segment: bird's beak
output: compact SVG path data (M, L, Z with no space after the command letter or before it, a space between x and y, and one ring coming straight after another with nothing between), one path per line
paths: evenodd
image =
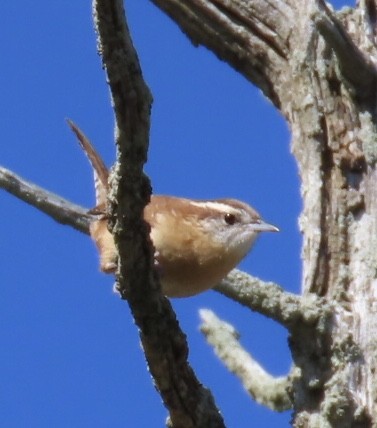
M263 221L258 222L260 223L256 223L252 224L252 229L257 232L267 232L265 231L272 232L278 232L279 230L277 227L267 223Z

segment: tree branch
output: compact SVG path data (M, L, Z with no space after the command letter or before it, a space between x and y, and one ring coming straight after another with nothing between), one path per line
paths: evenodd
M70 226L86 234L89 234L89 226L92 216L86 212L87 210L60 197L59 196L25 180L19 176L3 167L0 167L0 187L18 198L40 210L48 215L56 221L62 224Z
M289 39L295 18L294 11L288 1L274 1L256 0L246 2L242 0L150 0L174 20L195 45L201 44L215 53L220 59L224 60L262 90L269 99L278 107L281 103L275 92L274 85L278 79L278 73L282 73L285 65L289 50Z
M314 16L314 22L319 32L325 40L329 47L333 49L337 57L340 68L344 77L354 88L354 92L359 99L371 100L375 104L375 92L377 80L377 71L375 66L363 52L358 48L340 22L331 11L324 0L316 0L317 6Z
M314 295L310 295L304 298L284 291L280 286L270 282L265 282L246 273L235 269L213 289L214 290L243 305L276 321L290 330L299 319L310 324L322 316L326 307L321 300ZM68 201L59 196L23 179L14 173L0 166L0 187L21 200L35 207L49 216L59 223L70 226L84 233L89 235L89 226L92 216L82 207Z
M284 325L289 325L294 322L301 305L301 297L286 292L279 286L270 282L266 283L239 270L234 270L214 289L229 298ZM60 224L68 225L81 232L89 235L89 225L92 217L86 209L38 186L25 180L10 170L0 167L0 187L21 200L33 206L48 215Z
M236 339L234 329L206 311L200 313L205 324L202 329L208 340L215 348L218 355L225 363L230 370L240 377L249 393L260 403L277 410L284 410L290 407L284 392L288 384L287 378L274 378L267 374L242 348ZM278 286L272 283L266 283L238 270L234 270L216 287L217 291L234 300L287 326L293 324L298 318L303 316L301 302L301 298L285 292ZM18 198L34 206L60 223L69 225L82 232L88 234L91 216L87 213L85 209L37 186L24 180L1 166L0 171L0 186ZM167 316L169 321L160 332L166 334L165 327L170 329L169 323L177 323L172 312ZM222 336L224 342L224 334L226 334L225 343L228 343L227 349L222 349L219 341ZM312 311L304 311L306 320L310 320L313 315ZM157 365L161 363L158 359L152 358ZM163 372L158 374L164 378ZM236 361L242 361L237 366ZM229 345L234 351L229 350Z
M181 330L169 301L161 295L157 275L153 268L153 252L149 237L149 228L143 220L143 211L150 198L150 188L149 181L143 173L143 166L147 157L151 100L151 95L143 79L138 59L128 29L121 0L94 0L93 8L99 48L107 74L114 105L116 125L117 160L112 178L112 189L109 198L114 224L113 232L120 259L117 275L119 289L123 297L127 299L139 330L142 343L151 374L166 406L170 413L171 424L176 428L212 427L217 428L224 427L223 421L210 392L199 383L187 360L188 348L185 336Z
M215 290L245 306L278 322L289 330L297 326L298 321L304 322L308 325L314 324L321 318L327 315L328 308L320 298L313 294L309 294L303 297L286 292L279 286L270 282L264 282L257 278L253 277L246 273L235 269L223 280L215 288Z
M239 378L250 395L259 403L275 411L283 411L292 408L292 404L287 391L291 387L292 383L290 376L282 377L274 377L265 371L242 346L239 342L240 335L233 326L221 320L210 310L206 309L201 309L200 314L202 321L200 329L205 336L209 344L213 346L216 354L223 362L229 370Z

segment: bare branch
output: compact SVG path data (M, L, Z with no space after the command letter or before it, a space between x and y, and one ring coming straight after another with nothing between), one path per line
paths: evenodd
M231 299L280 322L283 318L283 324L289 323L290 318L294 319L286 309L279 306L286 303L294 309L290 310L295 313L294 308L300 306L301 298L286 292L276 284L263 282L263 281L238 270L234 270L214 289ZM81 232L89 235L89 226L92 216L88 213L86 209L42 188L35 184L27 181L8 169L0 167L0 187L21 200L33 206L48 215L60 224L68 225ZM273 305L269 308L264 305L266 298L270 303L277 302L278 308ZM266 294L270 297L267 299Z
M145 294L141 299L149 304L148 313L143 313L138 316L138 321L143 323L144 329L149 329L148 334L141 333L143 342L150 367L152 373L159 382L167 382L162 394L170 394L170 388L176 388L181 400L189 405L192 399L198 400L194 397L187 397L180 389L190 394L200 389L194 376L185 358L188 352L186 341L179 334L175 335L175 331L178 327L174 314L167 299L160 298L157 303L151 302ZM234 270L216 287L217 291L238 302L281 323L291 330L298 329L302 331L304 327L321 321L321 316L326 314L327 306L313 294L303 298L283 291L280 287L272 283L266 283L238 270ZM67 224L84 233L88 233L90 217L83 208L69 202L60 197L24 180L4 168L0 168L0 186L22 200L33 205L60 223ZM283 406L284 400L280 400L280 393L271 398L271 403L267 404L269 395L264 398L260 396L252 380L245 381L246 386L259 401L271 406ZM207 410L207 405L213 407L212 396L205 390L198 393L201 398L198 408ZM284 379L272 380L277 382L275 387L281 390L288 384ZM179 404L178 410L170 408L171 413L176 416L180 414ZM248 366L256 368L250 359ZM299 323L304 320L305 324Z
M113 232L120 258L117 276L119 289L123 297L127 299L139 330L142 343L151 374L169 412L172 426L176 428L212 427L216 428L225 427L222 418L214 403L211 393L201 385L187 361L188 348L185 336L180 329L174 313L168 300L161 295L156 272L153 268L153 252L149 237L149 228L142 219L143 210L150 197L150 188L149 181L142 172L147 155L151 101L151 95L143 79L136 52L133 45L125 19L122 0L94 0L93 8L99 48L107 74L113 99L116 121L116 141L118 152L109 199L114 222Z
M223 362L229 370L239 378L250 395L259 403L275 411L283 411L292 408L292 404L287 391L291 387L292 381L289 376L285 377L274 377L265 371L242 346L239 342L240 335L233 326L221 320L210 310L206 309L201 309L200 314L202 321L200 329L205 336L209 344L213 346L216 354Z
M0 187L18 198L42 211L59 223L70 226L86 234L89 234L89 224L92 217L84 208L68 201L55 194L43 189L36 185L25 180L19 176L3 167L0 167Z
M308 324L313 324L327 312L327 307L319 297L313 294L302 297L285 291L279 286L271 282L264 282L257 278L253 277L246 273L235 269L223 280L214 289L220 293L255 311L275 320L290 330L301 320Z
M318 30L328 44L334 51L339 62L339 66L345 78L354 88L358 98L370 100L374 100L377 81L377 71L375 65L362 52L355 44L345 30L341 23L331 11L324 0L317 0L318 7L313 18Z
M229 298L255 311L273 319L289 329L294 325L297 320L302 320L309 324L318 319L326 308L314 294L304 298L284 291L280 286L270 282L265 282L246 273L238 270L234 270L214 289ZM92 217L84 208L70 202L32 183L26 181L14 173L0 166L0 187L27 203L32 205L52 218L59 223L70 226L84 233L89 235L89 224Z
M288 1L274 1L256 0L246 2L242 0L150 0L174 20L195 45L203 45L212 51L221 59L225 61L256 85L270 98L275 105L279 106L280 102L273 87L284 67L289 50L288 45L295 18L294 11Z

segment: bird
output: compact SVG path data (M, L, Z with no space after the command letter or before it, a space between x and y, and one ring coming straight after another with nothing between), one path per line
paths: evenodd
M155 249L155 260L159 268L162 293L169 297L190 297L212 288L222 280L248 254L260 232L279 232L277 227L264 221L255 209L246 203L235 199L228 198L205 200L192 199L166 195L152 195L144 210L144 219L150 226L150 237ZM68 119L68 124L76 136L81 147L87 156L93 169L96 195L96 207L89 212L96 215L89 228L91 237L95 243L99 253L101 272L112 274L116 272L118 256L113 237L108 228L107 200L109 171L101 158L88 139L75 123Z

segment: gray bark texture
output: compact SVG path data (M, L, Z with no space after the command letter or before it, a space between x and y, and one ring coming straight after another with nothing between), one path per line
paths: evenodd
M356 7L336 12L322 0L150 0L174 20L195 45L204 45L260 89L286 119L292 134L291 147L300 172L303 209L299 222L303 237L302 259L303 263L302 297L287 293L276 284L266 283L235 270L214 289L225 296L276 321L287 328L294 365L288 377L273 379L239 344L237 331L208 310L201 311L203 334L227 367L239 377L252 397L259 402L275 410L293 409L292 426L297 427L377 427L377 250L377 133L376 124L377 0L358 0ZM93 0L93 9L99 49L110 87L116 122L117 161L111 175L110 221L120 259L117 275L117 286L121 296L127 300L138 328L150 373L169 413L169 425L175 428L204 427L224 427L224 422L210 391L201 384L187 361L188 345L169 302L161 293L153 263L153 250L149 238L149 226L142 221L143 208L149 202L150 184L142 169L147 156L152 97L143 79L140 65L126 23L122 0ZM91 217L86 210L30 183L5 168L0 168L0 187L59 221L87 234Z
M375 0L360 0L354 9L348 8L336 13L323 0L151 0L175 21L195 45L204 45L262 90L288 121L292 135L291 147L300 171L303 204L300 225L303 236L303 278L302 287L303 299L313 294L323 298L330 311L313 323L297 323L290 328L290 346L294 361L301 374L294 378L290 392L294 411L293 425L297 427L360 427L377 426L377 345L376 288L377 264L377 175L375 166L377 157L376 110L376 33L377 5Z

